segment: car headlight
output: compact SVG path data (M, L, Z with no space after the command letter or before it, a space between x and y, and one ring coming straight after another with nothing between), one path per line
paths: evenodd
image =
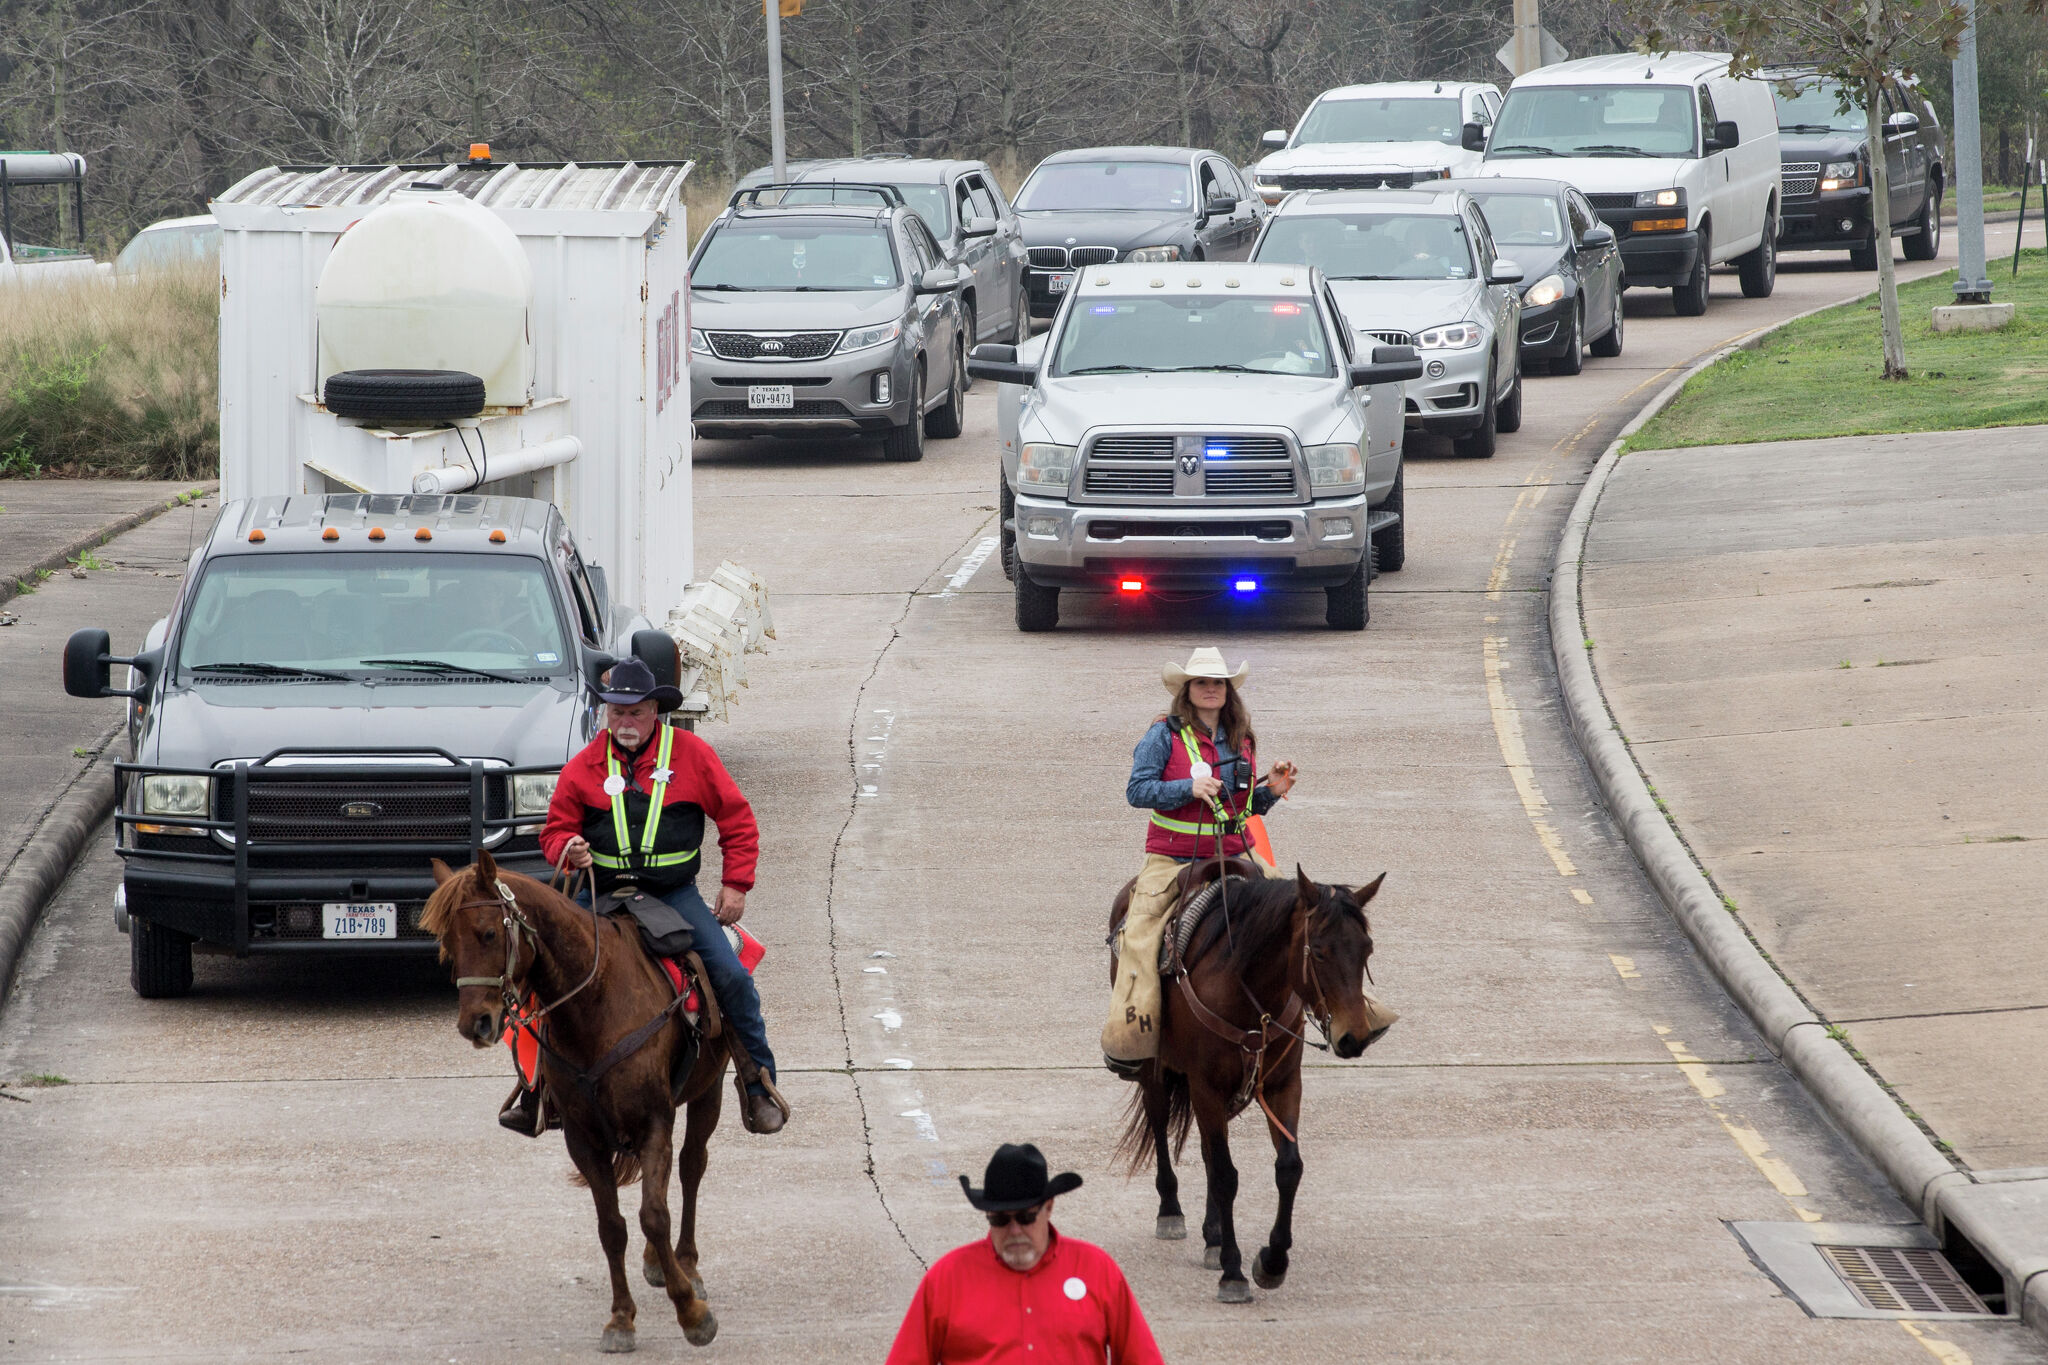
M849 330L843 336L837 351L843 353L865 349L883 344L893 340L901 333L902 323L898 318L887 323Z
M704 331L692 328L690 332L690 346L692 353L697 355L712 356L713 352Z
M548 810L559 779L559 771L550 773L517 774L513 778L513 812L515 816L544 815Z
M1833 191L1855 187L1863 183L1863 166L1858 158L1827 163L1824 167L1819 189L1823 191Z
M1310 474L1312 489L1319 494L1362 490L1364 482L1364 467L1359 448L1355 443L1338 443L1304 447L1304 453Z
M1071 480L1076 447L1045 443L1025 443L1021 449L1018 471L1019 485L1065 488Z
M1674 207L1682 205L1685 201L1683 189L1669 188L1660 190L1639 192L1636 196L1636 207Z
M1416 333L1415 344L1419 350L1466 349L1480 345L1484 338L1483 329L1475 323L1461 322L1441 325Z
M1154 263L1176 261L1182 259L1182 248L1177 245L1157 245L1132 249L1124 254L1124 259L1129 262L1144 263Z
M1552 274L1541 279L1527 289L1524 295L1524 302L1531 306L1541 307L1554 303L1565 295L1565 283L1560 275Z

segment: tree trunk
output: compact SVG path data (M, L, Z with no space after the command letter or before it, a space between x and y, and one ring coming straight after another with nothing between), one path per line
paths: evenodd
M1872 181L1872 214L1879 279L1879 293L1885 380L1905 380L1908 376L1902 334L1892 250L1891 206L1881 88L1877 80L1868 80L1865 89L1866 134ZM1880 0L1868 0L1869 27L1874 41Z

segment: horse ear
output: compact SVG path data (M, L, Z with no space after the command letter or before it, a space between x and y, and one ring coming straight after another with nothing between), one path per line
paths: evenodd
M1312 907L1320 903L1320 895L1318 887L1306 875L1298 862L1296 871L1299 899L1303 905Z
M498 868L487 850L479 849L474 864L479 885L487 889L493 889L498 877Z
M432 872L437 885L444 885L456 875L442 859L436 857L431 859Z
M1387 873L1383 872L1369 883L1354 889L1353 894L1361 908L1373 899L1380 889Z

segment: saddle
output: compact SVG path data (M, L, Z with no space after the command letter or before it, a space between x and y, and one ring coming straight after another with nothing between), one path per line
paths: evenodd
M635 923L641 944L682 1002L678 1010L686 1026L687 1044L673 1056L670 1075L672 1096L679 1103L704 1039L717 1038L723 1030L717 1004L701 962L696 955L694 935L687 921L665 901L636 887L625 886L596 897L595 908L600 916L628 915Z
M1162 982L1178 976L1185 970L1187 952L1205 917L1233 891L1235 885L1260 879L1261 874L1256 866L1246 859L1223 859L1220 868L1217 860L1210 859L1190 864L1178 875L1178 907L1169 918L1161 939L1158 968Z

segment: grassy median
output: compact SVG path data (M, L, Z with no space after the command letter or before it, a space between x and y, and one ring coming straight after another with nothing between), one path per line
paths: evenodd
M1902 382L1883 381L1878 306L1874 296L1819 313L1773 333L1758 349L1735 353L1694 378L1673 403L1628 441L1630 450L1872 434L2048 423L2048 251L2024 251L2017 283L2010 276L2010 256L1991 265L1995 300L2018 304L2018 317L2001 332L1934 334L1930 308L1953 300L1954 271L1905 285L1899 292L1909 376Z

